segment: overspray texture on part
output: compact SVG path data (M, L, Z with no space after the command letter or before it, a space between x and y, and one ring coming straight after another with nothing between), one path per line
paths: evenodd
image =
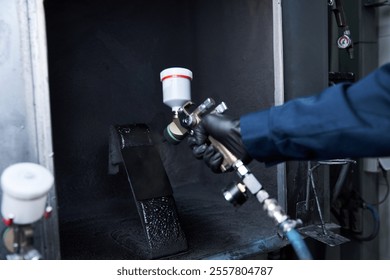
M152 259L159 258L179 253L187 250L187 242L179 221L178 214L171 185L162 163L159 153L153 142L151 132L148 126L144 124L130 124L128 125L118 125L110 127L109 146L109 174L118 174L120 170L120 165L123 165L138 211L141 220L149 250L148 256Z

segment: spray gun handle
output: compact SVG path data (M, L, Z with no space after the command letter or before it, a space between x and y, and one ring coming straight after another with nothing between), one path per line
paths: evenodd
M211 136L208 137L208 138L212 145L221 153L223 157L223 161L221 165L221 169L223 173L224 172L232 168L233 164L238 160L236 156L231 153L224 145ZM228 108L225 102L221 102L218 106L216 106L212 112L209 114L223 114Z
M217 150L217 151L221 153L223 157L223 161L221 165L221 169L223 173L224 172L230 169L231 169L232 165L237 161L237 159L225 146L215 139L213 137L209 136L208 138L211 143Z

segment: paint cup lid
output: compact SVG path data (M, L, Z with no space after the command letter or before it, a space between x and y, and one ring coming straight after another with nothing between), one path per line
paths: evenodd
M163 81L170 78L185 78L190 80L194 79L193 78L192 70L191 72L189 69L178 67L173 67L163 70L160 74L160 80Z
M50 171L44 167L38 164L25 162L12 165L6 168L2 174L1 179L1 185L3 192L17 199L28 200L38 198L43 196L47 194L54 182L54 178Z

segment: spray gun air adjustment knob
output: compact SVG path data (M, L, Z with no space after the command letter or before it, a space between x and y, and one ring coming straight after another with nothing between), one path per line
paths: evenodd
M243 184L234 182L229 185L223 190L223 195L226 200L231 203L236 207L240 206L246 202L248 198L248 196L246 190L246 186Z

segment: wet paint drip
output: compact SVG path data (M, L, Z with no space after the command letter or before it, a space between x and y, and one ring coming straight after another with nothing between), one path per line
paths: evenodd
M149 244L152 251L158 251L158 255L168 255L173 252L182 251L186 249L187 245L184 233L181 228L178 218L175 203L172 197L166 196L168 197L163 197L140 201L139 204L140 210L144 219L144 226Z

